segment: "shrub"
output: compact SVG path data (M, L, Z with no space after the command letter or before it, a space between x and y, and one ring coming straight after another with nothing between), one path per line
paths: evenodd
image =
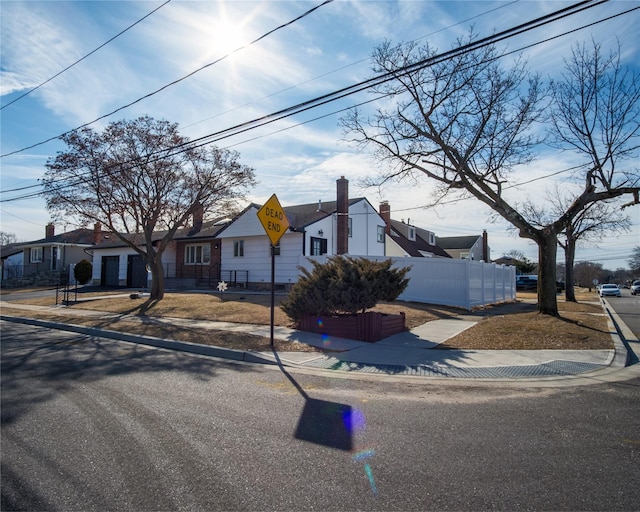
M85 284L91 280L92 274L92 264L85 259L84 259L75 265L74 270L74 276L76 280L79 284Z
M295 323L306 315L325 316L363 312L373 307L380 301L393 301L405 290L409 280L404 278L410 267L392 269L392 260L379 261L341 256L334 256L325 263L319 263L311 260L313 267L312 271L299 267L303 275L292 288L287 298L280 304L282 309Z

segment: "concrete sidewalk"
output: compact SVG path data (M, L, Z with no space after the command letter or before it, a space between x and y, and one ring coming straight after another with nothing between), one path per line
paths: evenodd
M7 320L46 326L147 345L242 361L276 364L280 363L286 366L337 372L440 378L486 379L553 378L583 375L605 369L623 368L627 362L627 350L609 318L610 329L615 348L611 350L445 350L436 348L443 342L476 324L478 317L464 316L452 319L434 320L408 331L391 336L376 343L370 343L325 336L278 326L274 327L274 338L314 346L327 352L276 352L259 352L236 350L127 334L114 331L25 319L2 312L2 317ZM154 322L270 337L270 326L173 318L154 318ZM140 321L139 317L76 309L71 314L104 319L115 318ZM59 306L36 306L12 304L12 308L63 314L65 310Z

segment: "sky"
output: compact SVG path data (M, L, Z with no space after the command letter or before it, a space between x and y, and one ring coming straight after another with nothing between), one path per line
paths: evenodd
M99 132L110 122L146 115L178 123L181 134L192 139L208 135L363 81L372 76L370 54L385 40L395 43L417 40L447 51L456 38L467 36L471 26L481 38L575 3L560 1L421 0L379 1L240 1L0 1L0 148L0 230L15 234L19 242L42 238L50 218L38 188L47 160L66 148L56 137L86 123ZM380 172L381 163L346 142L339 120L349 108L372 97L367 90L217 142L217 146L239 151L241 162L254 168L258 184L248 192L248 201L263 204L274 192L283 206L335 200L336 179L347 177L350 197L366 197L376 208L382 200L390 202L392 217L434 232L437 237L479 235L486 229L493 259L515 250L537 263L537 247L529 240L518 238L510 225L477 200L469 199L427 209L434 186L425 179L414 184L392 183L380 188L363 187L363 180ZM640 5L639 1L611 1L503 42L504 47L525 59L530 70L546 79L557 78L573 44L595 41L607 51L622 43L622 65L640 65L640 9L590 26L591 24ZM514 202L530 199L541 201L554 186L571 187L565 170L582 162L576 156L544 146L533 165L515 170L509 198ZM640 204L623 210L631 219L631 231L577 247L576 260L598 262L608 269L627 268L634 247L640 246ZM56 223L56 234L78 228L74 219Z

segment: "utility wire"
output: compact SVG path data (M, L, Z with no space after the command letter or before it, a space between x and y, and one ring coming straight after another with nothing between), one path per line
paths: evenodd
M545 25L584 10L584 7L575 12L567 12L571 8L566 8L517 26L494 35L479 40L460 47L406 66L395 71L383 74L339 90L262 117L184 143L173 148L161 150L163 157L170 156L212 143L274 122L293 115L325 104L407 74L420 68L429 66L488 45ZM618 14L527 46L530 47L562 36L621 15L629 11ZM37 192L24 196L0 201L1 202L37 197L41 193ZM573 8L593 2L587 1L576 4ZM501 57L522 50L518 49L500 56ZM23 189L39 187L39 185L21 188ZM603 0L592 5L598 5L608 0ZM176 150L173 154L166 152ZM371 102L378 98L363 103Z
M166 0L165 2L114 36L101 45L79 59L56 74L8 103L0 107L1 110L16 102L30 94L54 79L70 69L96 52L141 22L167 4L172 0Z
M440 63L452 58L510 38L578 13L604 3L609 0L601 0L593 3L593 0L587 0L574 5L514 27L445 52L419 61L340 89L280 110L192 140L184 145L191 147L197 147L224 139L305 111L382 84L407 75L422 68ZM572 32L606 20L602 20L568 32ZM636 9L632 9L617 15L618 16ZM555 38L547 38L545 42ZM592 4L585 7L584 4ZM616 16L611 16L607 20Z
M319 8L334 1L332 0L325 0L324 2L308 10L299 16L269 31L247 44L242 46L211 62L193 71L188 74L165 85L160 88L133 101L97 118L92 121L85 123L74 129L65 132L57 136L51 137L38 143L1 155L0 158L19 153L47 143L60 138L66 135L95 123L110 116L134 105L163 91L172 86L179 83L203 70L212 66L231 56L241 50L256 43L279 30L288 26L298 21L312 13Z
M338 68L298 83L276 92L234 107L201 120L182 126L184 128L188 128L199 124L257 103L263 100L271 98L291 90L296 89L303 85L307 84L365 62L369 60L369 56L350 63ZM417 42L439 33L450 29L485 15L504 8L519 2L521 0L514 0L506 4L494 8L437 30L419 37L410 42Z

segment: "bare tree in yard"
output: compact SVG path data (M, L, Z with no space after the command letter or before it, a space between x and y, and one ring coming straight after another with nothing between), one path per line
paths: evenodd
M573 286L568 273L572 274L577 240L591 240L604 234L615 234L630 229L630 219L623 216L615 206L607 200L630 194L633 199L621 208L639 204L640 176L637 162L640 132L640 76L620 66L620 49L604 56L599 44L593 42L590 50L585 44L574 46L571 57L567 60L563 79L552 83L554 106L552 110L552 131L553 143L558 149L576 152L584 163L580 177L583 183L582 190L570 201L565 201L558 214L557 226L563 225L565 257L567 265L567 300L576 301ZM562 205L559 198L555 205Z
M609 237L630 229L630 218L622 215L618 207L602 201L589 204L567 225L558 240L559 244L564 249L566 272L565 297L566 301L576 302L574 283L574 268L576 245L580 242L591 242L596 243L604 237Z
M619 206L606 201L600 201L587 204L575 217L569 220L564 228L558 235L558 245L563 249L565 260L565 300L576 303L574 281L574 267L576 246L579 242L596 244L604 237L610 237L630 229L631 222L629 217L623 215ZM566 186L561 189L557 186L548 196L548 205L545 209L528 201L523 207L523 214L533 225L543 226L553 223L553 219L560 218L571 208L577 194L571 192L570 187Z
M617 112L618 103L609 104L614 129L610 135L609 151L585 171L585 189L562 216L545 226L538 226L529 221L520 209L522 205L508 202L504 192L513 182L513 168L533 162L533 152L540 142L532 129L541 121L548 102L539 77L530 74L520 61L504 69L498 60L501 56L494 46L486 46L472 52L458 52L445 59L436 59L437 52L428 45L420 47L415 44L393 46L386 42L373 52L374 72L393 74L393 80L376 87L374 91L389 97L387 108L380 108L371 117L363 117L357 109L341 120L348 138L362 147L373 147L377 158L388 165L387 170L373 182L379 185L387 181L426 176L437 184L435 204L447 194L470 195L480 200L513 225L521 236L532 240L538 245L538 312L558 316L556 292L556 258L558 235L583 208L593 202L615 197L638 190L638 182L629 181L632 173L623 173L612 165L631 153L628 147L637 133L637 89L632 77L618 74L618 68L602 67L603 62L597 59L568 62L568 69L582 67L585 81L590 67L596 67L596 76L601 80L583 86L594 86L598 95L609 94L609 88L625 96L626 105L636 105L625 112ZM560 129L562 114L569 121L577 114L558 103L555 125ZM426 65L418 70L407 72L406 66L424 60ZM555 98L559 102L563 97L557 84ZM609 174L603 169L606 162L612 166ZM609 128L597 126L598 135ZM457 46L462 49L466 43L460 40ZM611 71L618 79L608 78ZM596 136L596 126L590 132Z
M205 213L226 213L254 181L253 169L239 163L237 153L221 149L190 146L187 139L179 134L177 124L144 116L132 121L120 121L112 123L100 134L87 127L62 136L68 148L47 162L44 183L44 195L49 209L57 215L77 218L82 222L97 221L109 229L143 258L151 271L152 286L149 300L161 300L164 295L164 270L161 257L178 228L185 225L192 214L201 209ZM162 234L160 240L153 240L153 232ZM138 233L139 237L125 236Z

